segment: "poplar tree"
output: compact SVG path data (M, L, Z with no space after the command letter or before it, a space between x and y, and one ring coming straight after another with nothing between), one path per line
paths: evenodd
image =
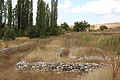
M25 23L24 21L25 26L23 27L25 27L24 30L25 31L30 27L29 24L29 12L30 14L29 9L29 2L30 4L29 0L23 0L25 1L24 4L24 9L23 16L24 14L24 19Z
M7 5L8 9L8 27L11 28L12 18L12 0L7 0L8 7Z
M49 4L47 4L46 7L46 12L45 15L46 13L45 18L46 24L45 25L48 29L50 26L50 11Z
M32 29L33 25L33 0L31 0L29 6L29 25Z
M6 24L7 16L7 2L5 2L4 7L4 24Z
M58 0L51 0L51 24L50 22L51 26L51 32L50 30L51 33L49 34L54 35L59 35L60 31L59 27L57 26L58 12L58 7L57 9L58 4Z
M14 9L16 8L12 9L12 24L14 31L15 29L15 19L16 21L15 17L16 19L15 14L16 16L15 11L17 9Z
M15 31L15 32L18 36L19 29L21 28L18 28L18 6L17 4L13 10L13 27Z
M18 23L17 25L19 30L21 29L21 5L22 7L21 1L23 0L18 0L17 3L17 8L16 6L17 10L17 17L18 21L17 19Z
M58 7L58 0L51 0L51 25L52 27L56 27L57 25L58 12L57 5Z
M48 5L47 3L46 7L45 11L46 9L45 14L45 36L49 36L50 32L49 28L50 30L50 12L49 3Z
M4 9L4 0L0 0L0 27L3 26L3 21Z
M18 19L17 17L18 21L18 25L19 33L21 34L18 34L22 36L28 34L26 33L28 28L29 28L29 7L30 9L29 4L30 3L29 0L18 0L17 3L17 15Z
M45 31L45 2L42 0L38 0L37 7L37 14L36 21L36 25L38 28L38 32L40 33L38 33L40 37L46 36L44 35Z

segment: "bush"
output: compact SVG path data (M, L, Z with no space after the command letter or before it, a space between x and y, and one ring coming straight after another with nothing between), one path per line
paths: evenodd
M8 28L8 30L7 28L4 34L3 39L3 40L7 41L11 40L15 40L16 39L15 32L13 29Z
M38 31L37 27L33 27L28 33L28 37L31 38L38 38L38 36L39 38Z
M108 29L108 27L104 25L102 25L100 26L100 30L104 31L102 30L107 29Z
M75 22L74 24L73 31L78 32L82 31L86 31L90 26L90 24L89 23L85 21L80 21L82 22Z
M49 32L50 34L48 35L53 36L59 36L61 33L60 27L58 26L54 27L51 27Z
M5 28L0 28L0 38L1 40L3 36L5 31Z
M62 32L69 32L70 30L70 29L69 25L65 22L63 24L62 23L60 27Z

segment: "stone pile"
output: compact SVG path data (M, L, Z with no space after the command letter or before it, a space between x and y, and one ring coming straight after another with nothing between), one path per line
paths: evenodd
M56 62L52 62L46 63L48 62L42 62L38 61L38 62L29 63L25 61L21 61L17 63L16 66L16 70L21 71L46 71L44 72L48 71L47 72L51 71L58 72L81 72L85 73L91 71L95 69L102 68L105 66L107 66L103 64L89 63L83 63L85 64L77 63L73 63L75 64L69 63L64 63Z

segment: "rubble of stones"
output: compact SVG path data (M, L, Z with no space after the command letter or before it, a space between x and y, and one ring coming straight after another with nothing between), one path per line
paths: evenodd
M16 70L19 71L45 71L50 72L48 71L59 72L78 72L82 73L80 72L84 73L92 71L96 69L105 67L107 65L103 64L89 63L83 63L85 64L77 63L72 64L74 63L67 63L53 62L48 62L50 63L46 62L37 61L39 62L37 62L29 63L25 61L21 61L17 63L16 66Z

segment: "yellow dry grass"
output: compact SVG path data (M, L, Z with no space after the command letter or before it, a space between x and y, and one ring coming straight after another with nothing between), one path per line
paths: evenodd
M99 24L95 24L95 26L94 30L100 29L98 28L102 25L105 25L109 28L115 28L120 27L120 22L115 22L117 23L107 23Z
M108 68L102 68L104 69L99 69L95 71L91 72L86 76L82 76L82 79L80 80L112 80L112 75L110 71L109 72Z
M64 58L62 59L57 56L56 55L56 51L62 47L66 47L69 48L72 56L76 56L78 57L88 55L95 55L100 56L98 55L103 54L103 51L96 49L96 44L100 42L103 38L106 39L105 36L101 36L100 34L101 37L95 35L88 37L89 34L73 33L73 34L56 37L53 37L41 39L36 39L30 40L27 38L20 38L15 41L5 42L1 41L0 44L0 49L2 49L6 46L4 45L8 45L8 47L10 47L18 45L25 43L34 43L37 45L34 45L34 49L30 50L26 52L24 52L17 54L8 55L4 54L0 54L0 68L1 66L0 73L0 80L112 80L112 73L107 69L109 68L99 69L89 73L88 75L82 76L80 74L74 73L62 73L46 72L48 73L42 72L17 72L15 69L15 64L20 61L23 60L25 60L29 62L39 61L54 62L58 62L56 61L63 62L73 62L73 60L69 58ZM119 71L118 75L120 73ZM103 45L102 47L104 48ZM120 79L119 77L118 80Z
M30 39L26 37L20 37L22 38L18 38L14 41L2 41L1 39L0 44L0 49L9 48L16 46L18 46L22 44L29 43L30 43Z

